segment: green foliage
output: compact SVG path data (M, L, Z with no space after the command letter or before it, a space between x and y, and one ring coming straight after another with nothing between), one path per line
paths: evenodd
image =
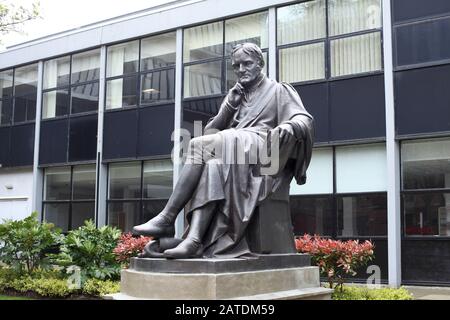
M412 300L413 298L412 294L404 288L396 289L392 288L370 289L366 287L343 286L342 289L336 289L333 294L332 297L333 300Z
M61 241L61 235L59 230L54 228L54 225L49 223L40 223L37 218L37 213L35 212L30 216L20 221L8 220L4 220L4 224L0 224L0 256L0 262L13 268L20 273L23 272L30 273L40 267L45 266L48 262L45 255L45 251Z
M94 296L102 296L104 295L116 293L120 291L120 282L116 281L107 280L89 279L84 283L83 288L82 290L83 294Z
M19 6L15 5L12 1L7 2L3 0L0 0L0 34L5 34L9 32L16 31L20 31L19 27L26 22L35 19L39 17L40 5L39 1L33 2L30 7Z
M105 226L97 229L94 222L90 220L85 222L84 226L69 232L62 242L59 254L52 256L54 263L66 267L75 265L80 268L82 284L89 278L94 278L104 280L114 280L119 278L121 268L120 263L116 261L113 251L116 246L121 233L119 229L109 226Z

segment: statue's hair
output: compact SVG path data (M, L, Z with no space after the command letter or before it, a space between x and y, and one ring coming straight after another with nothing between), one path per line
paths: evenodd
M265 63L262 51L261 50L256 44L252 43L240 43L242 44L238 44L233 47L231 56L233 57L233 56L237 51L241 50L245 53L258 59L261 67L262 68L264 67Z

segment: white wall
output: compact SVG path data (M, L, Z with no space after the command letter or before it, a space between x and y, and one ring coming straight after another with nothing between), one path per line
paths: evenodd
M33 173L31 168L29 169L18 169L12 170L0 169L0 222L4 219L13 219L20 220L31 214L32 202L32 193ZM12 187L12 189L8 188Z

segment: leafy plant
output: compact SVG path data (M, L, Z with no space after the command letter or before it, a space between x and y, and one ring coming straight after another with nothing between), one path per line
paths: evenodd
M0 224L0 262L15 269L19 272L25 272L30 273L48 263L45 252L53 246L61 241L62 237L60 231L54 228L54 225L50 223L40 223L37 218L37 213L35 212L28 217L22 220L17 221L11 220L4 220L4 224Z
M113 251L116 257L116 260L122 263L127 267L132 257L136 257L138 254L142 252L145 246L153 238L143 236L137 237L133 237L131 233L126 233L121 235L120 239L117 246Z
M89 278L94 278L103 280L108 279L119 279L121 266L116 260L113 251L116 246L121 233L119 229L109 226L105 226L97 229L93 221L90 220L85 222L85 225L75 230L70 231L64 239L60 248L60 253L52 256L54 263L66 267L75 265L80 268L81 283L83 283Z
M327 277L330 289L340 286L341 290L346 276L352 276L356 275L356 270L365 265L374 258L374 246L372 242L368 241L362 242L350 240L346 242L321 238L317 236L312 237L306 234L304 236L296 239L296 247L298 252L311 254L313 263L319 266L321 274Z
M85 282L85 283L82 290L83 294L94 296L103 296L103 295L116 293L120 291L120 282L116 281L106 280L90 279Z
M412 294L404 288L400 288L398 289L392 288L370 289L366 287L343 286L341 290L336 290L332 295L332 300L412 300L413 298Z

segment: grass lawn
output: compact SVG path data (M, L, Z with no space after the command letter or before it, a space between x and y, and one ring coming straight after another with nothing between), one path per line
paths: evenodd
M22 297L18 297L10 296L0 295L0 300L31 300L30 298Z

